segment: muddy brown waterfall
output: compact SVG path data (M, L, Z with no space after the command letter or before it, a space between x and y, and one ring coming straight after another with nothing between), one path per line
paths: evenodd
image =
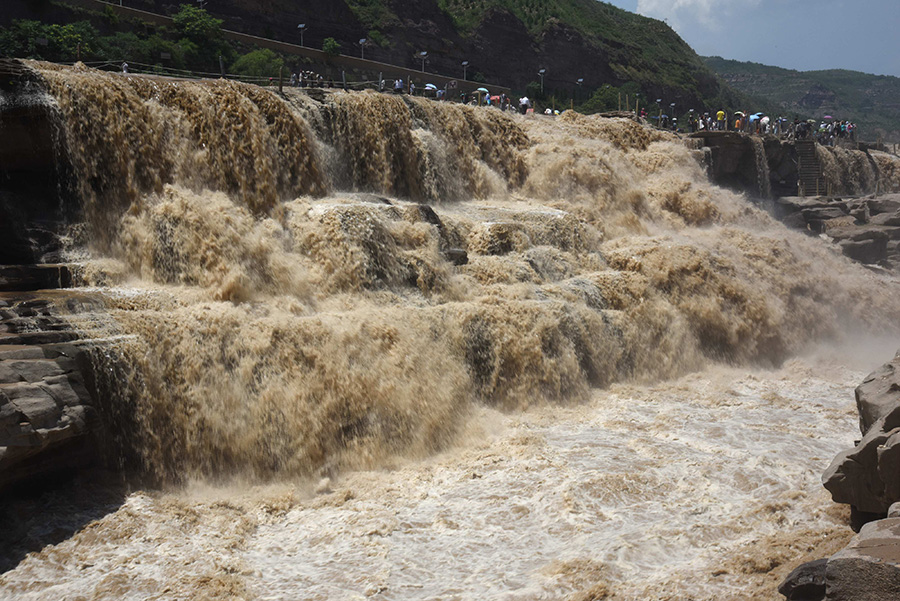
M72 595L141 597L164 583L195 597L289 598L300 586L313 598L454 596L637 599L677 589L669 598L740 598L748 583L765 588L765 570L739 558L789 556L774 541L788 530L797 547L822 535L838 518L814 509L822 500L802 484L815 469L812 457L834 454L845 412L832 401L857 373L838 363L823 376L798 357L874 334L896 338L900 315L900 285L894 277L865 270L813 238L790 232L742 196L711 185L695 155L676 136L624 120L566 113L554 119L367 92L284 93L229 82L179 82L36 64L48 102L56 107L82 213L63 242L86 291L102 300L103 310L66 317L85 337L106 341L93 360L105 379L104 425L128 472L150 487L83 532L28 559L0 580L2 591L37 599L56 580ZM153 555L138 548L156 536L170 551ZM139 556L151 567L119 571ZM700 575L691 591L680 585L694 572Z
M501 112L370 93L329 95L324 102L229 82L184 83L38 66L64 121L68 150L88 225L86 278L144 292L108 298L110 318L101 327L125 338L113 356L129 365L121 394L134 400L127 442L141 459L139 468L164 481L192 476L311 474L341 466L374 466L398 453L418 456L438 450L454 437L476 401L513 409L541 402L578 402L593 387L617 381L674 377L712 361L775 366L810 343L876 322L883 314L858 310L860 289L885 316L899 314L888 289L849 283L866 276L812 243L790 236L740 198L709 186L691 154L670 137L631 123L570 115L557 120L524 120ZM457 268L444 256L448 247L467 250L469 264ZM435 201L433 212L417 206L417 201Z

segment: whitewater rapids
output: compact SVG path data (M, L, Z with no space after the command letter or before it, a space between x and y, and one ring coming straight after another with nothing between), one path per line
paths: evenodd
M103 310L66 316L86 337L111 341L95 353L110 460L142 483L92 521L57 498L42 515L53 522L87 524L0 576L0 595L18 599L742 599L771 592L790 565L845 541L846 517L821 488L818 475L854 434L852 390L867 370L891 355L900 325L900 281L856 265L820 241L784 229L752 200L709 184L699 156L676 137L626 121L568 114L555 120L376 94L285 95L230 82L185 83L34 64L58 118L84 219L73 226L66 251ZM861 344L853 353L812 351Z
M31 555L0 579L0 594L11 599L391 599L507 599L726 600L778 598L773 589L796 563L837 550L849 537L845 512L831 503L818 475L852 435L857 420L851 392L865 372L847 368L832 356L790 361L782 370L766 371L715 368L656 386L615 385L576 407L542 407L515 414L480 408L457 446L424 461L398 461L380 470L346 472L330 480L217 487L198 482L170 492L134 491L108 515L88 525L70 539ZM79 520L64 498L51 511L54 521ZM869 361L879 355L870 348L864 354Z

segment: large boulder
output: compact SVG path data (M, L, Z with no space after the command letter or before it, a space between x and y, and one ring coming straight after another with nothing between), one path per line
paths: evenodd
M871 223L876 225L889 226L900 226L900 210L890 213L881 213L871 218Z
M900 209L900 194L889 194L874 198L870 198L866 202L872 215L875 215L885 213L894 213Z
M832 494L834 501L849 504L857 511L884 516L893 502L900 501L900 372L900 353L894 359L868 376L856 390L856 398L863 437L855 447L839 453L823 475L823 484Z
M833 205L835 206L830 206L810 208L806 208L801 211L804 218L807 222L814 221L823 221L842 217L848 214L845 206L841 205Z
M884 261L887 257L887 239L868 239L859 241L847 240L842 240L838 244L843 254L849 258L864 264L876 264Z
M877 515L885 515L891 504L898 499L889 496L890 492L882 476L890 465L896 464L897 443L900 442L900 411L894 411L892 415L882 419L867 433L856 447L839 453L822 477L825 488L830 492L835 502L848 504L860 511ZM890 424L896 427L882 431Z
M66 342L79 337L64 320L55 315L51 303L35 299L12 301L0 301L0 422L0 491L25 480L34 481L45 479L55 473L94 465L99 460L94 436L99 422L88 383L92 376L87 346Z
M859 386L855 389L855 393L861 433L865 434L880 418L884 417L900 405L900 352L893 360L885 364L867 376Z
M801 599L833 601L900 601L900 481L900 364L900 351L894 359L867 376L855 392L863 437L853 449L846 450L838 455L823 475L823 482L836 502L851 504L851 527L859 532L849 545L829 559L805 564L790 574L778 590L789 599ZM824 568L824 598L821 588Z
M821 601L825 598L826 590L826 577L827 559L820 559L803 564L791 572L777 590L790 601Z
M900 227L882 225L876 224L877 215L871 223L858 226L843 224L827 230L828 235L836 241L845 255L855 260L868 264L881 263L888 258L890 241L900 238Z
M866 524L846 548L834 555L827 561L825 578L826 590L825 601L897 601L900 597L900 518L890 518Z

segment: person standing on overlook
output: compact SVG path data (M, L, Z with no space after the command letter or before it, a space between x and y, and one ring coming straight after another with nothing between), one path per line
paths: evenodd
M726 116L724 110L719 110L716 115L717 121L717 131L725 131L725 120Z

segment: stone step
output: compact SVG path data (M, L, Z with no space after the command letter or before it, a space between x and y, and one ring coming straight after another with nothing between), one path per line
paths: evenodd
M0 347L11 345L17 346L26 345L60 344L73 341L78 339L78 335L71 331L58 331L56 332L32 332L13 334L0 335Z
M51 289L68 288L72 286L73 280L71 266L66 264L45 264L41 265L8 265L0 266L0 291L33 291L45 289Z

